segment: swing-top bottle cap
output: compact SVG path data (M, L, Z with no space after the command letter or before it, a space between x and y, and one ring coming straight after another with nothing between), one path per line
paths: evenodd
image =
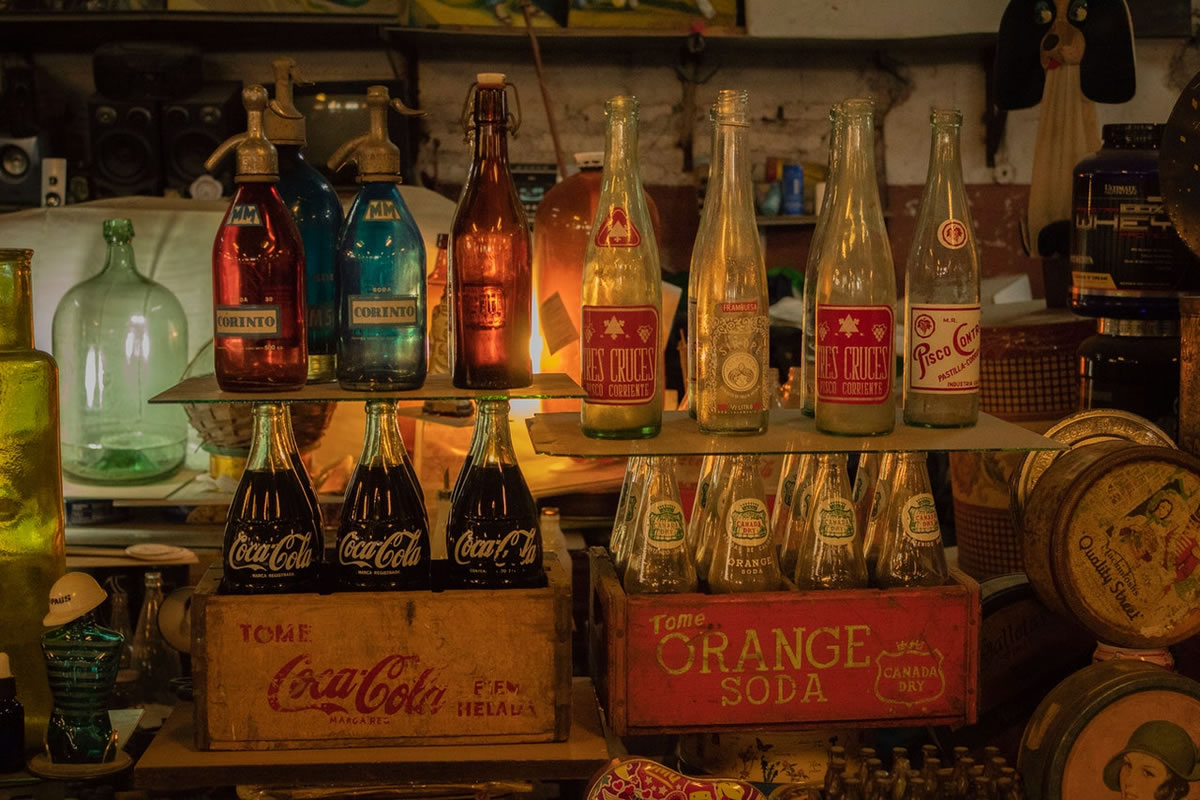
M493 72L482 72L477 74L476 81L478 88L504 88L507 76L503 73Z
M277 58L272 61L275 79L275 95L268 105L268 110L264 118L264 129L267 139L275 145L298 145L302 146L306 144L306 122L302 113L294 105L293 85L303 83L296 62L290 58Z
M264 135L264 118L268 103L267 91L263 86L255 84L245 87L242 92L242 100L247 113L247 131L233 136L218 146L205 162L205 169L211 173L232 150L236 150L236 172L235 181L240 183L255 182L276 182L278 178L278 156L275 147Z
M0 700L14 699L16 692L16 683L10 667L9 657L7 653L0 652Z
M359 182L400 181L401 161L399 148L391 141L388 134L387 115L389 107L406 116L422 115L424 112L408 108L399 98L390 98L388 87L381 85L368 86L367 101L369 113L369 132L344 143L327 161L330 169L337 171L348 162L354 162L357 166Z

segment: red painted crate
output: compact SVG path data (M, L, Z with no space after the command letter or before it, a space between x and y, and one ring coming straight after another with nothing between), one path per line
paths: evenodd
M792 729L838 724L866 727L970 724L976 721L980 605L978 584L961 572L953 571L955 583L935 588L822 592L780 592L734 595L626 595L604 549L591 549L590 654L592 671L612 729L619 735L755 729Z

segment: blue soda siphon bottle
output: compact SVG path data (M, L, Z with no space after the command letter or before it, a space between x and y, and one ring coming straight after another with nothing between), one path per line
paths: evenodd
M387 138L387 115L389 106L404 114L420 113L407 109L399 99L390 99L387 87L379 85L368 87L369 132L344 144L329 160L330 168L337 169L350 160L356 164L361 185L346 218L337 253L336 293L337 313L337 378L341 387L352 390L411 389L422 387L427 371L426 253L422 237L398 190L401 163L399 149Z
M108 596L95 580L85 573L71 572L56 581L50 592L49 611L43 621L44 626L51 629L42 635L42 649L53 699L53 707L45 739L47 753L52 763L91 764L113 761L117 753L116 739L108 714L109 701L116 681L124 639L123 635L96 623L96 609Z
M343 221L343 212L336 192L322 173L305 160L302 150L307 141L305 118L294 105L292 84L302 82L295 61L289 58L279 58L272 61L275 75L275 95L264 118L264 132L278 152L279 179L276 187L286 206L291 210L301 236L305 256L306 330L308 353L308 383L323 383L335 380L336 336L335 291L335 254Z

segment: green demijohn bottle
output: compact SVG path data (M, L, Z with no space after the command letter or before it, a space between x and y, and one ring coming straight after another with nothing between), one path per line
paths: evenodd
M147 399L177 383L187 365L187 320L181 304L168 289L138 273L132 248L133 226L129 219L108 219L103 223L103 234L109 248L102 271L69 290L58 305L53 322L52 351L61 369L62 449L63 471L73 478L94 483L115 484L149 482L169 474L182 464L186 451L187 423L183 410L175 404L148 405Z
M32 250L0 250L0 652L8 652L18 684L18 698L25 707L25 742L32 746L41 741L52 705L40 648L41 622L46 613L50 588L65 568L64 518L60 463L57 366L49 355L33 349L32 310L30 269Z

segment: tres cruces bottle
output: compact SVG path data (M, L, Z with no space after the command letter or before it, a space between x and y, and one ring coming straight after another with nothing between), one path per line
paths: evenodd
M373 400L366 403L367 423L363 451L346 490L338 532L335 571L338 585L343 588L368 590L423 589L430 587L431 549L429 529L422 492L410 464L397 422L395 400Z
M638 104L633 96L618 96L606 102L607 129L605 163L601 192L586 253L582 285L581 381L587 394L582 403L581 424L584 435L600 438L644 438L656 435L661 427L663 381L660 354L661 276L657 243L641 184L637 151Z
M452 379L457 388L495 389L525 387L532 382L530 343L532 283L531 272L531 238L523 205L519 198L509 168L507 146L509 123L503 73L481 73L477 77L471 114L475 153L455 212L451 229L449 259L450 263Z
M507 398L481 398L478 403L471 457L464 466L452 502L446 535L448 581L452 588L517 588L538 587L545 584L537 508L517 463L510 435Z
M816 291L821 248L828 228L832 209L838 206L835 190L839 184L844 152L843 130L844 122L839 105L835 104L830 110L830 143L828 161L828 175L825 192L813 231L807 256L803 289L803 321L802 342L803 348L801 401L802 413L812 417L815 409L816 375Z
M323 552L321 524L306 486L308 478L297 470L298 460L282 403L256 403L253 410L253 436L246 466L228 511L223 544L223 592L233 594L284 593L315 591Z
M695 569L685 543L686 526L674 472L678 466L674 458L657 456L650 458L640 514L636 520L632 550L624 577L624 589L630 593L683 593L697 591L697 578Z
M821 243L816 290L816 387L815 418L817 429L827 433L861 435L890 433L895 424L894 375L894 311L896 291L893 261L878 194L874 154L873 101L852 98L841 103L845 149L825 235Z
M335 170L348 161L356 162L361 187L349 209L337 251L337 376L341 387L354 390L420 388L427 373L426 253L422 237L399 191L401 162L399 150L388 138L387 115L390 107L402 113L411 112L397 99L390 99L386 86L369 86L366 100L370 116L370 132L344 144L329 160Z
M722 90L718 93L712 174L706 196L705 230L697 235L703 249L693 254L692 269L697 271L695 323L687 335L696 342L696 408L698 425L703 432L722 434L762 433L767 427L769 398L767 378L769 347L768 300L764 259L756 224L748 142L748 93L740 90Z
M218 385L225 391L288 390L301 388L307 380L308 368L305 318L305 261L303 245L294 217L277 191L278 159L276 148L263 136L263 118L268 96L262 85L246 86L242 94L248 117L248 131L226 140L204 163L210 172L236 147L236 192L216 235L213 248L214 342L214 371Z
M959 111L936 109L931 112L932 140L928 175L906 268L905 305L904 421L908 424L936 427L961 427L975 424L979 415L980 369L980 271L977 245L963 183L959 139L962 116Z

